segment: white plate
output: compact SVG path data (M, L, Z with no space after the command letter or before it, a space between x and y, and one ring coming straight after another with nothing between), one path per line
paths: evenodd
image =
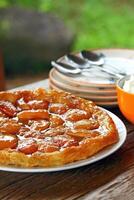
M108 112L108 113L112 118L115 123L119 133L119 139L118 143L112 145L106 148L95 155L89 158L84 160L78 161L68 164L67 164L63 166L48 168L25 168L5 166L0 166L0 170L5 171L15 172L32 173L49 172L60 171L67 170L80 167L87 165L88 165L95 162L100 160L108 156L116 151L122 146L126 139L127 133L126 128L122 121L114 114L109 111L103 109Z
M100 87L100 89L97 85L97 87L92 87L91 85L91 88L89 83L88 87L86 86L81 86L81 83L77 84L73 84L65 79L64 76L65 75L60 74L56 69L52 68L52 70L50 70L49 76L49 80L53 82L53 83L58 86L56 87L61 87L65 89L69 89L73 92L78 91L78 92L89 93L99 95L103 94L104 95L116 95L115 86L114 84L114 87L113 87L107 88L109 87ZM107 94L104 94L104 90L105 92Z
M117 102L117 96L115 95L109 95L108 93L108 95L104 95L104 92L100 95L93 94L89 93L86 93L82 91L81 92L74 90L74 91L69 88L71 87L69 87L65 89L65 88L61 86L57 86L53 81L49 80L49 82L50 86L54 89L65 91L71 93L72 93L77 96L88 99L95 101L112 101L112 102L116 100ZM106 94L106 91L105 93Z

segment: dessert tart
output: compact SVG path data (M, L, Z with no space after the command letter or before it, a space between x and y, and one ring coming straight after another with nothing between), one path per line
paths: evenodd
M69 93L52 90L47 91L41 88L34 90L10 91L0 92L0 165L11 165L25 167L46 167L59 166L76 161L85 159L95 154L104 148L114 143L118 142L118 132L112 119L106 111L97 106L91 101L76 97Z

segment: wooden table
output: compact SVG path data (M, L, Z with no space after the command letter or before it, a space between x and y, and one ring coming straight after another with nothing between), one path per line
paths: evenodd
M71 170L59 172L34 174L30 173L26 173L0 172L0 200L60 200L65 199L70 200L74 199L89 200L111 200L115 199L120 200L134 200L134 126L125 120L117 108L114 109L111 109L111 111L121 118L124 122L127 128L128 134L127 139L124 145L117 152L110 156L94 164L79 168ZM44 87L48 87L47 81L43 81L23 87L24 88L30 88Z

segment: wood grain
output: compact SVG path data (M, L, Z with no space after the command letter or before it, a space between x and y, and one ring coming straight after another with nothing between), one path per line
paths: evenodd
M84 200L110 200L115 199L119 200L134 199L134 125L132 125L128 122L125 119L117 108L110 110L113 112L123 120L126 125L128 133L127 139L124 145L117 152L110 156L96 163L83 167L77 169L59 172L34 174L30 173L22 173L0 172L0 200L60 200L64 199L69 200L79 199ZM36 82L36 86L38 85Z

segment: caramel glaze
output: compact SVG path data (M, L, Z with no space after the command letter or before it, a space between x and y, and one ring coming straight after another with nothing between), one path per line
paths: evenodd
M11 101L7 98L0 100L0 150L9 148L14 150L19 151L25 154L30 155L37 152L49 152L62 151L65 147L77 146L87 138L90 137L97 137L103 134L106 134L107 130L104 130L92 109L92 103L86 105L86 99L84 103L80 98L76 98L70 94L63 96L59 98L54 93L52 97L47 94L42 100L41 95L43 91L40 88L39 91L35 93L31 91L23 91L21 95L15 96Z

